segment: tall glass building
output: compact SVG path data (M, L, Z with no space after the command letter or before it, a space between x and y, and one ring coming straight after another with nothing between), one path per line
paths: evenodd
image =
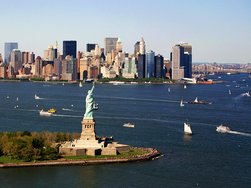
M67 55L73 56L73 58L76 58L77 48L77 41L63 41L63 55L64 59Z
M155 77L155 52L151 51L148 51L146 54L146 58L145 73L145 78L150 78Z
M16 42L8 42L4 44L4 50L5 54L4 55L4 62L5 64L9 64L10 58L10 53L11 53L13 49L18 49L18 43Z

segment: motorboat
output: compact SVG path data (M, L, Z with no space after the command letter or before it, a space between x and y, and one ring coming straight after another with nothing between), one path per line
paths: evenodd
M47 111L48 112L52 114L56 113L56 109L52 108Z
M198 100L198 97L196 97L194 101L190 101L187 103L192 104L210 104L212 103L202 100Z
M190 124L188 122L184 122L184 134L188 135L192 135L192 132Z
M129 128L134 128L136 126L134 124L130 123L126 123L122 126Z
M47 111L44 111L43 109L39 112L40 116L52 116L53 113L51 113Z
M42 98L40 98L40 97L35 94L34 98L37 100Z
M229 88L229 95L231 95L231 90Z
M228 133L230 130L230 128L222 124L216 128L216 131L220 133Z
M188 86L184 85L184 89L188 88L186 87Z

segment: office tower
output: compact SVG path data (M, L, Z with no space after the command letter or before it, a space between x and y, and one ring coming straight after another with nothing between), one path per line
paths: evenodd
M118 38L105 38L105 55L109 54L107 53L112 53L112 51L116 49L116 45Z
M155 77L158 78L163 78L163 77L164 69L163 71L164 65L164 60L163 55L162 57L159 53L156 57L155 55Z
M136 61L135 57L125 57L124 64L124 68L122 70L122 76L125 78L135 78L136 72L137 74L136 65Z
M27 64L28 62L29 52L22 52L22 56L21 54L22 58L22 64Z
M32 53L29 53L28 58L28 62L29 64L33 64L35 61L35 55L32 51Z
M4 79L7 78L7 68L6 64L3 63L3 60L2 62L0 58L0 78ZM1 53L0 55L1 57Z
M5 43L4 48L5 53L4 56L4 62L5 64L9 64L10 58L10 53L11 53L13 49L18 49L18 43L16 42L7 42L9 43Z
M54 59L56 59L58 55L57 48L53 48L55 47L53 45L49 45L47 50L44 50L44 60L47 61L54 61Z
M86 43L86 52L91 52L91 50L94 50L96 45L97 44L92 43L88 43L87 45Z
M136 58L139 54L140 50L140 41L137 41L134 46L134 55Z
M39 56L38 56L35 61L35 69L34 76L40 78L42 77L42 58Z
M154 69L155 65L155 52L151 51L148 51L146 54L146 59L145 72L145 76L146 78L150 78L155 77L155 73L154 75L155 71Z
M56 75L59 80L61 78L62 70L62 61L59 59L54 59L54 75Z
M145 78L145 54L139 54L138 57L137 70L138 74L138 78Z
M22 67L21 51L17 49L14 49L10 54L10 63L9 63L13 69L15 75L16 74L17 74L19 69L23 68Z
M122 52L122 42L120 38L119 38L116 43L116 51L118 52Z
M182 44L176 44L172 49L171 61L172 63L172 78L173 80L177 80L181 79L185 77L190 78L192 77L192 47L190 44L184 43L180 43Z
M72 57L76 59L77 47L77 41L63 41L63 55L64 59L67 55L74 56Z
M99 57L101 54L100 48L98 44L96 44L95 47L94 51L94 55L97 57Z
M64 80L73 81L71 80L76 80L77 74L77 70L76 59L72 57L74 56L67 55L63 61L62 62L62 75L61 79Z
M145 47L145 42L142 36L140 43L139 53L141 54L145 54L146 46Z

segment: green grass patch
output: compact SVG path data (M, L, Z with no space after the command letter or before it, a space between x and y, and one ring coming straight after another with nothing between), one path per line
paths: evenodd
M129 158L143 155L149 153L149 150L142 148L132 148L127 152L126 152L116 155L105 155L89 156L66 156L62 157L65 159L72 160L91 159L110 159L125 158Z
M19 163L24 161L21 160L13 159L7 156L1 156L0 159L0 164L13 163Z

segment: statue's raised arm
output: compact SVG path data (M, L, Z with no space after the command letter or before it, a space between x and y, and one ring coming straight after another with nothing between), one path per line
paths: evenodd
M94 101L93 99L93 95L92 97L94 90L94 82L93 85L91 89L87 91L89 92L88 93L86 97L86 110L84 115L84 119L93 119L93 109L94 111L93 106Z

